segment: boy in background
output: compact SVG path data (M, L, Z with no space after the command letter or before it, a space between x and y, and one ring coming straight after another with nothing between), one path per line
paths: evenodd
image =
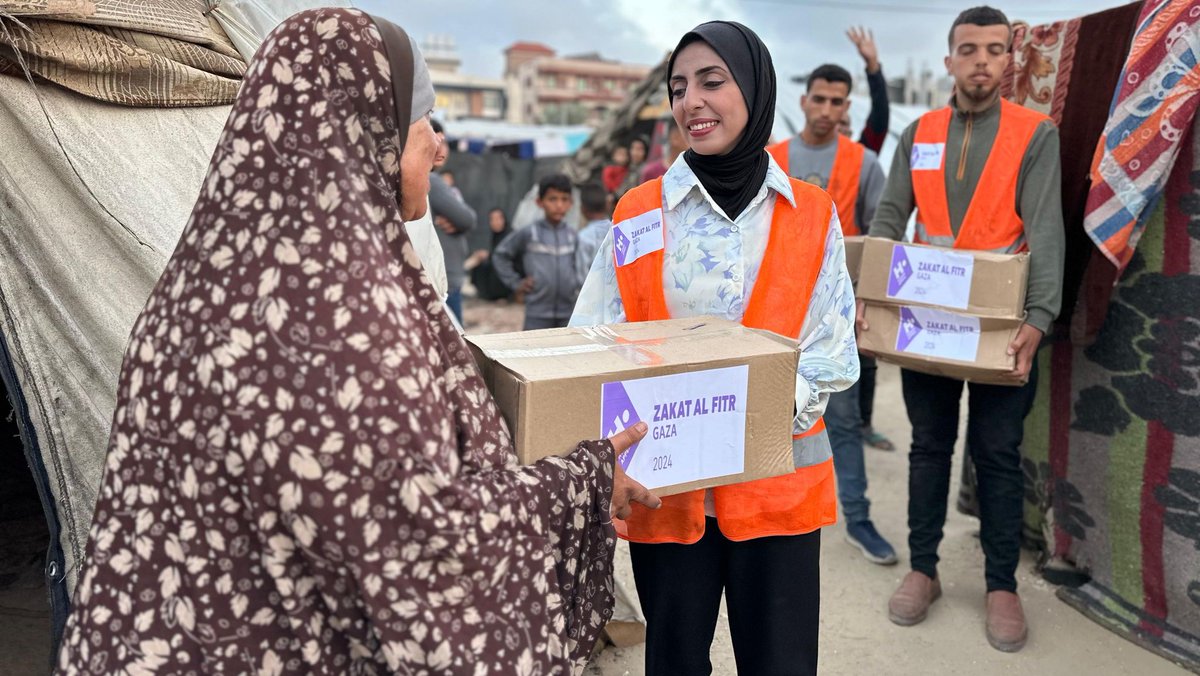
M562 173L545 176L539 183L537 204L543 211L543 218L507 237L497 248L492 258L496 273L509 288L524 294L526 307L525 330L565 327L571 315L580 287L579 277L575 268L575 257L578 238L576 231L565 223L565 218L572 205L572 187L569 179ZM516 271L516 263L520 259L526 275L523 279Z
M612 227L611 212L607 193L601 184L589 183L580 188L581 212L586 224L580 230L578 236L578 244L575 257L578 282L581 288L591 268L598 249Z

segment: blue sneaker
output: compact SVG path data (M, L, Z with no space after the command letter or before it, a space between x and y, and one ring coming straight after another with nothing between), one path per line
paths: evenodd
M892 565L898 563L898 557L894 549L878 532L871 521L866 520L847 524L845 537L848 542L861 550L865 558L870 562L882 565Z

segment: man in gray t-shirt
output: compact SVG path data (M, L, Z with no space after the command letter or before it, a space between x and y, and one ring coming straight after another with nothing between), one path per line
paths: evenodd
M851 77L848 71L836 65L823 65L812 72L800 104L806 119L806 126L797 137L771 146L768 151L789 175L824 188L834 199L844 235L857 235L865 232L872 219L886 180L876 154L838 133L838 125L848 112ZM838 495L846 525L846 539L860 549L870 562L888 565L898 562L894 548L876 530L869 516L860 398L860 382L850 388L830 396L824 418L833 453Z
M813 71L809 78L807 91L800 102L807 121L800 135L768 148L772 155L788 175L818 186L830 193L834 199L845 236L864 234L871 222L885 184L885 178L876 153L838 133L838 124L848 115L851 76L847 70L835 65L824 65Z

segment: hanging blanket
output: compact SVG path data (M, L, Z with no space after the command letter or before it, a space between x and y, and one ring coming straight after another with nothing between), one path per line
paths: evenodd
M230 104L235 96L247 65L220 26L206 15L205 0L165 0L153 3L134 3L117 0L0 0L0 72L25 78L27 74L50 81L91 98L127 106L176 107Z
M1050 467L1040 468L1041 485L1048 487L1053 553L1089 573L1091 581L1077 589L1061 588L1060 597L1112 631L1200 672L1200 227L1200 138L1193 123L1159 205L1148 219L1142 240L1113 293L1105 322L1094 343L1084 346L1061 341L1042 351L1041 360L1052 372L1040 434L1026 440L1050 445Z
M1085 226L1090 237L1110 261L1120 269L1126 268L1177 158L1185 131L1190 128L1200 97L1200 0L1146 0L1139 21L1138 29L1111 106L1109 119L1095 155Z

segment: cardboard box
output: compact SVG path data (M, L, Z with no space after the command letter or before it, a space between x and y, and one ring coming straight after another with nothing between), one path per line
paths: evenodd
M867 236L850 236L844 238L846 265L852 284L857 286L860 273L864 246Z
M1023 319L1028 273L1028 254L1009 255L926 246L871 237L866 237L863 246L861 267L856 288L857 298L878 303L928 306L981 317Z
M704 317L609 326L558 329L467 337L483 376L512 432L519 461L526 463L572 451L581 440L604 438L641 420L651 427L645 439L620 458L630 476L662 495L780 475L794 471L791 436L798 351L796 341L721 319Z
M1001 377L1015 368L1015 357L1007 355L1007 349L1022 324L1021 320L969 316L921 306L881 305L868 302L864 313L870 330L858 334L858 348L874 353L881 360L921 372L987 384L1016 385L1021 384Z

